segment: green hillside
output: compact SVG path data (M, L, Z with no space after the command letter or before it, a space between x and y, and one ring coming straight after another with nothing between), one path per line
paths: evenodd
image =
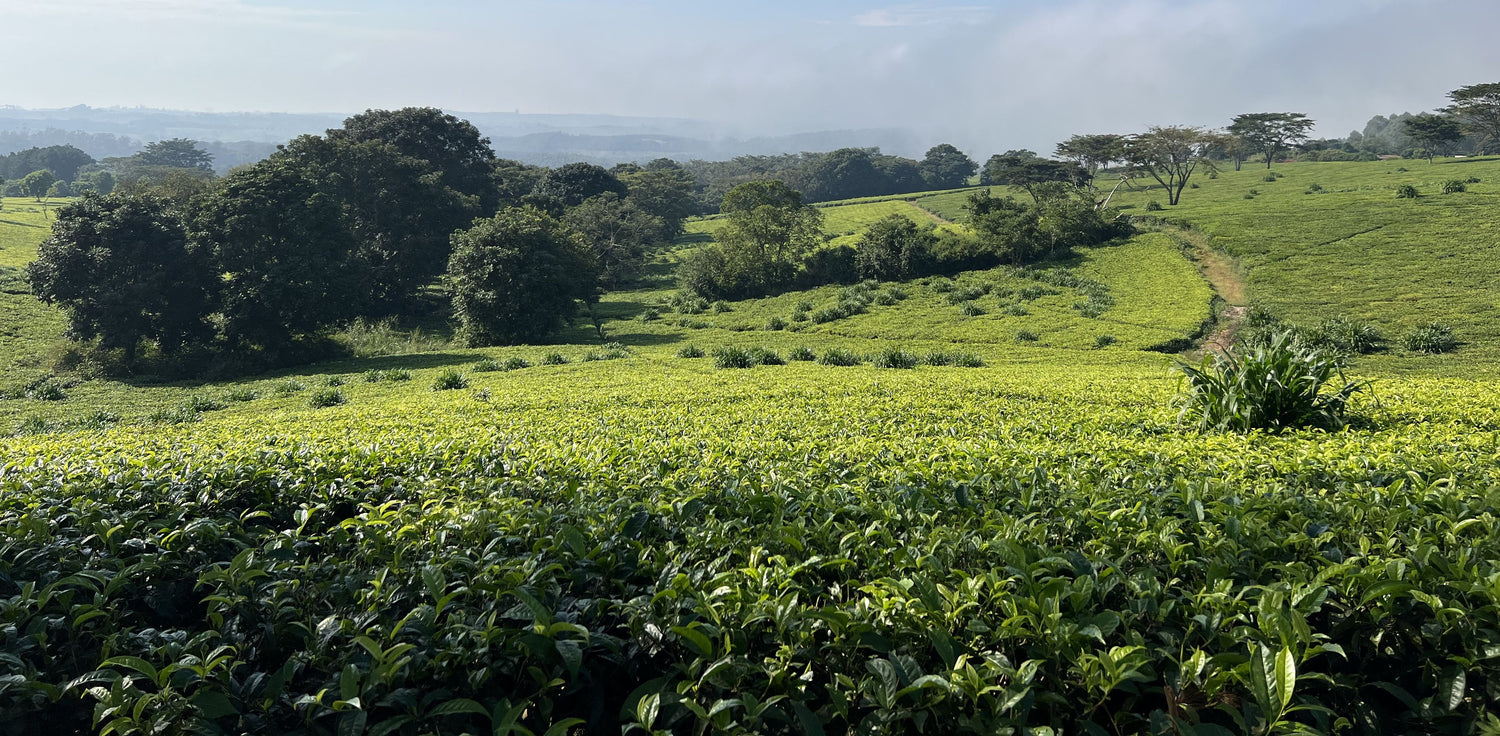
M1500 682L1500 473L1494 261L1500 160L1281 165L1205 177L1135 236L1027 270L1005 267L901 282L827 286L759 299L674 307L674 265L710 239L716 220L690 221L686 237L655 254L641 282L609 294L550 345L462 348L440 328L418 338L390 326L345 332L355 356L271 374L193 382L106 378L71 365L63 318L28 295L17 275L46 233L47 215L25 200L4 200L0 230L0 684L0 731L151 731L357 733L664 733L1014 733L1462 732L1490 713ZM1216 284L1308 325L1333 314L1371 320L1391 338L1424 321L1450 322L1465 344L1450 355L1411 354L1399 346L1354 362L1353 377L1375 382L1353 400L1349 428L1240 433L1201 432L1180 421L1175 353L1212 329ZM894 213L931 223L962 221L967 190L823 205L830 243L853 243L868 224ZM746 369L716 368L719 348L774 350L778 359ZM1121 193L1125 213L1142 216L1159 191ZM1476 177L1465 193L1439 194L1443 180ZM830 318L827 307L853 298L861 311ZM1399 183L1416 184L1423 197L1395 199Z

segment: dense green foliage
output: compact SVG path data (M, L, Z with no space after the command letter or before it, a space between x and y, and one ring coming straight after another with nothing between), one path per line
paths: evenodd
M461 334L468 344L480 346L535 341L552 333L575 312L577 300L591 300L595 297L597 263L583 243L560 223L534 207L506 208L490 219L476 221L472 228L455 233L446 280Z
M1257 429L1276 431L1306 427L1340 429L1348 422L1347 411L1351 397L1365 387L1361 382L1345 380L1341 356L1301 343L1293 332L1277 332L1261 343L1241 347L1230 353L1209 352L1200 365L1178 364L1187 384L1181 401L1183 417L1204 429L1246 432Z
M62 307L68 314L70 335L78 339L99 339L101 347L122 349L132 356L140 341L152 340L168 353L197 340L210 331L206 319L211 310L213 272L202 250L190 248L183 224L162 201L151 198L108 198L91 195L59 211L51 236L39 246L37 257L25 270L29 287L39 300Z
M600 731L640 721L654 730L850 730L884 728L986 733L1013 727L1147 731L1154 718L1256 731L1276 721L1333 730L1315 704L1368 733L1441 728L1475 716L1493 689L1491 559L1499 555L1492 441L1474 429L1500 411L1500 396L1477 386L1405 382L1368 409L1375 428L1342 433L1202 437L1176 428L1159 364L1114 359L979 370L767 365L716 378L711 367L579 365L469 376L470 389L505 387L496 397L381 382L344 385L349 405L318 409L289 396L269 431L253 401L174 429L11 440L2 505L6 648L15 677L1 696L14 729L45 721L53 731L86 730L101 702L101 724L189 727L203 719L226 731L334 733L342 728L479 731L508 716L538 734L573 717ZM585 396L565 388L576 380L598 386Z

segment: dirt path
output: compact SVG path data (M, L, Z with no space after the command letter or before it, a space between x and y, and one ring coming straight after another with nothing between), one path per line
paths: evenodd
M1204 339L1201 350L1227 351L1248 309L1245 281L1237 265L1231 257L1214 249L1207 236L1196 230L1168 226L1165 231L1183 245L1184 252L1192 259L1214 291L1225 303L1214 332Z

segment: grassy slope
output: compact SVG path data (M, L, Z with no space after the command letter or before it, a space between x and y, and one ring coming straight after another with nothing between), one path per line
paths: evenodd
M37 246L49 231L51 220L50 208L29 199L5 198L0 201L0 381L6 383L23 382L45 373L43 355L62 338L67 323L61 313L40 303L30 295L21 273L25 265L35 258Z

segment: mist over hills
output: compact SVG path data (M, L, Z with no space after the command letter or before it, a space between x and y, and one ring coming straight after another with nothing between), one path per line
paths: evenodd
M473 123L490 140L498 156L550 167L579 160L607 166L623 162L644 162L656 158L720 160L748 154L763 155L830 150L842 147L877 147L890 154L916 157L938 141L924 141L908 130L884 128L803 132L734 130L706 121L678 118L449 111ZM71 144L97 158L132 155L148 142L172 138L192 138L212 155L220 174L234 166L259 160L275 150L276 145L302 134L317 134L340 125L348 115L339 113L214 112L134 108L98 108L82 105L58 109L30 109L0 105L0 155L36 146Z

